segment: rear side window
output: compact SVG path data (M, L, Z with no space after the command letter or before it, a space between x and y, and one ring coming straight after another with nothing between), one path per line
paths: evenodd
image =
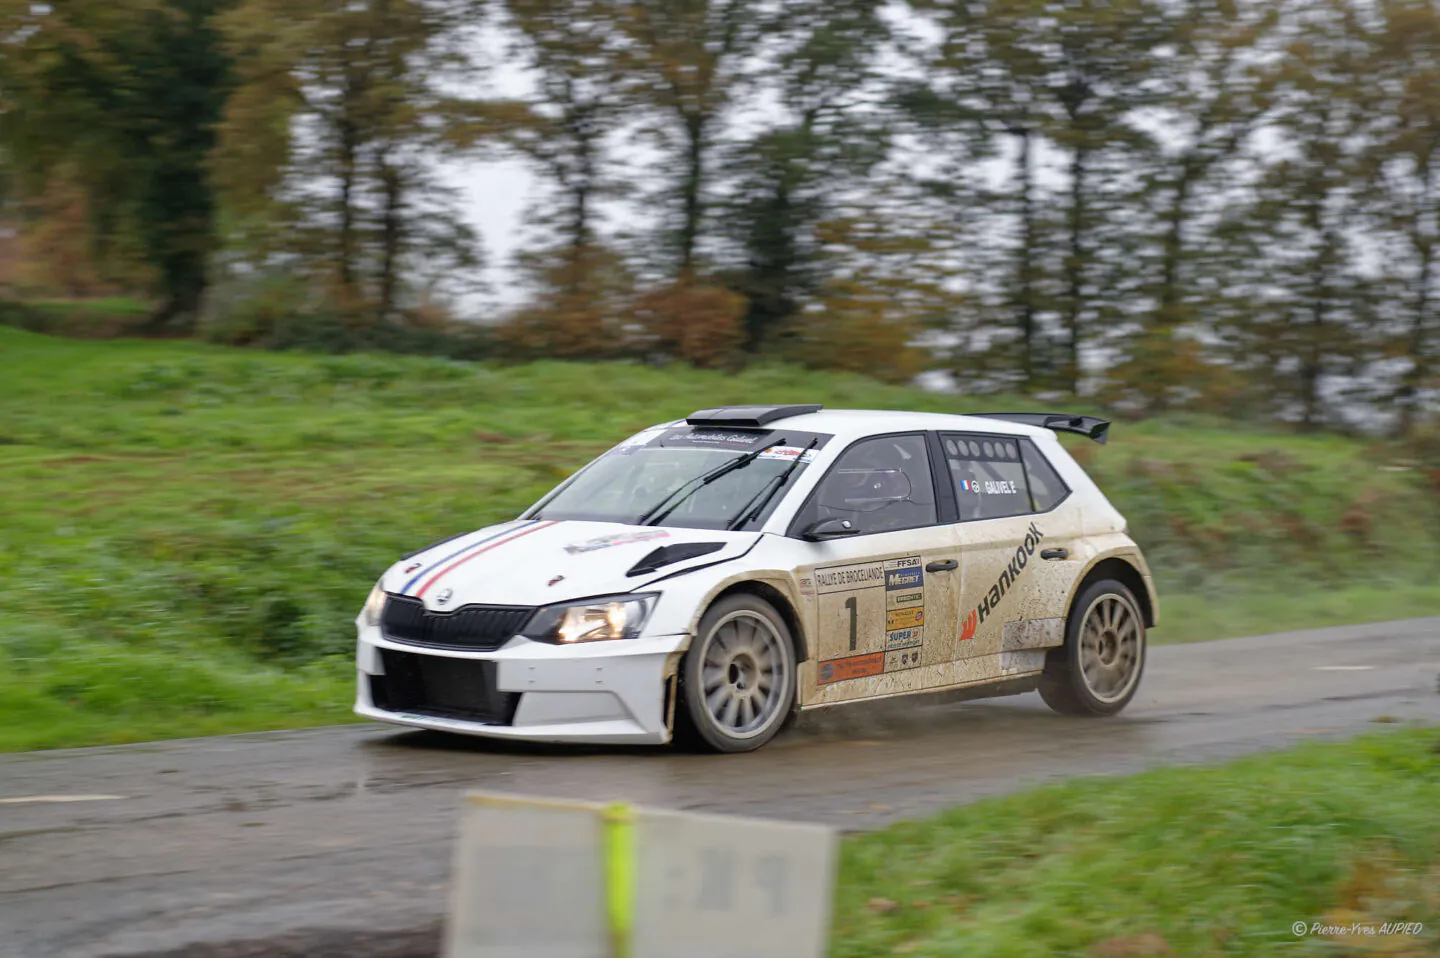
M960 520L1001 518L1027 514L1033 511L1019 439L1015 437L957 434L943 434L942 442L955 492Z
M1033 507L1035 512L1045 512L1051 510L1067 497L1070 491L1060 478L1051 464L1029 439L1020 440L1022 457L1029 484Z

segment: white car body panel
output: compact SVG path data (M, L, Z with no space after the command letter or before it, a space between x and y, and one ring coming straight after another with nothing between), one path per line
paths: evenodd
M422 646L389 638L362 613L357 621L357 715L394 724L488 736L544 741L661 744L670 740L676 671L707 607L722 593L737 586L765 591L793 622L798 646L797 708L810 708L916 692L982 686L1039 675L1047 649L1063 643L1065 616L1083 578L1102 560L1121 559L1139 572L1152 622L1156 603L1148 568L1119 514L1048 429L979 417L897 412L823 411L784 418L764 429L824 434L832 437L776 496L780 503L756 531L735 531L532 518L573 476L519 518L439 543L392 565L378 583L388 595L417 598L429 613L446 613L471 604L535 607L629 592L658 595L639 637L561 646L516 635L490 651ZM880 434L934 431L1029 438L1072 491L1048 513L955 522L814 542L786 535L795 516L837 458L855 441ZM378 707L371 682L384 679L386 655L492 663L497 691L520 696L508 724ZM626 572L659 546L717 542L718 550L633 577ZM641 446L682 421L650 428L616 447ZM1064 558L1041 559L1042 551L1064 549ZM929 571L937 563L954 563L953 570Z

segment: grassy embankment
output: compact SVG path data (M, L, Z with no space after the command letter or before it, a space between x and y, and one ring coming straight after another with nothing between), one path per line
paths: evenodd
M1104 958L1243 956L1280 954L1422 956L1440 952L1440 736L1432 729L1374 735L1343 743L1316 744L1211 768L1162 769L1123 779L1082 779L960 807L929 820L901 824L844 842L831 955L837 958L908 955L914 958L1081 955ZM1313 924L1371 926L1375 935L1311 935ZM1383 934L1385 923L1422 923L1422 932ZM1304 936L1291 929L1303 921Z
M881 385L861 378L762 366L737 375L614 365L542 364L505 368L406 357L275 354L172 342L62 340L0 326L0 568L8 590L0 604L0 749L52 747L342 721L348 717L352 616L379 572L397 555L437 538L514 515L573 469L629 432L702 406L751 401L821 401L831 406L956 410L1017 406L1017 401L976 401ZM1177 641L1440 612L1440 586L1432 572L1440 547L1434 499L1387 449L1333 437L1308 438L1208 421L1173 419L1114 427L1111 445L1072 444L1124 512L1158 575L1165 619L1154 640Z

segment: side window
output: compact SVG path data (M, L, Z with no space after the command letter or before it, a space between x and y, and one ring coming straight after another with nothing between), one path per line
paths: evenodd
M1036 512L1045 512L1051 510L1067 497L1070 491L1045 457L1030 440L1025 439L1021 441L1021 451L1026 473L1028 478L1033 506Z
M936 524L937 514L933 484L923 434L909 434L877 437L860 441L848 448L822 480L805 511L804 523L834 517L849 519L865 534L916 528Z
M1014 437L956 434L944 434L942 442L955 491L960 521L1001 518L1027 514L1032 511L1028 485L1018 439Z

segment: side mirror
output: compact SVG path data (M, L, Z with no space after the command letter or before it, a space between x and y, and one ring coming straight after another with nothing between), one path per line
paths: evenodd
M851 520L834 517L814 521L802 531L801 538L807 541L821 541L852 536L859 534L860 530Z

